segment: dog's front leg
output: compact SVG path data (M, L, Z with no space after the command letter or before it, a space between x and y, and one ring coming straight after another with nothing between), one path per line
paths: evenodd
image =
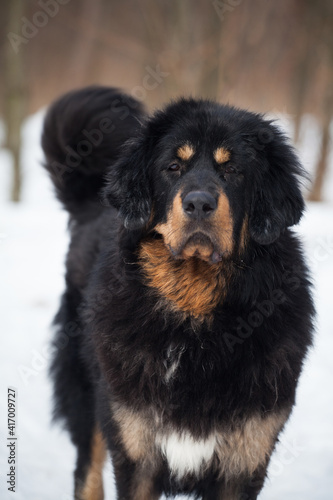
M139 463L135 463L123 456L119 457L113 456L113 464L116 483L117 495L117 500L159 500L161 492L159 490L157 478L152 470Z
M214 484L216 485L211 486L203 496L203 500L256 500L263 485L265 477L265 470L258 470L250 479L238 478L230 479L226 482L222 480Z

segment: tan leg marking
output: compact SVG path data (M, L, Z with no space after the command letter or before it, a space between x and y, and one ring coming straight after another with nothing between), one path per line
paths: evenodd
M224 486L217 500L239 500L241 493L241 485L236 482L231 482L233 483L227 482Z
M154 490L153 475L159 463L160 459L157 455L155 445L155 433L154 422L138 413L132 411L124 406L112 405L111 408L115 419L119 427L121 441L125 449L127 455L136 465L135 476L134 474L131 496L132 500L157 500L159 497Z
M140 415L131 411L127 408L119 406L118 408L112 407L112 411L115 419L119 427L121 439L123 445L129 458L136 462L140 461L141 462L152 458L152 454L154 451L152 447L154 441L152 436L151 425Z
M133 489L133 500L157 500L161 496L154 491L154 487L153 483L152 478L143 476L141 476L139 472L136 478L136 483Z
M239 476L239 474L244 473L253 474L258 467L266 463L270 456L273 450L277 436L283 427L289 415L289 411L285 410L277 413L271 413L264 417L260 416L254 416L235 429L218 433L217 439L218 443L217 448L217 454L220 460L220 471L227 479Z
M92 447L91 462L85 481L84 485L80 494L79 498L83 500L104 500L103 479L102 475L103 467L106 455L106 449L104 440L100 431L96 430L93 437Z

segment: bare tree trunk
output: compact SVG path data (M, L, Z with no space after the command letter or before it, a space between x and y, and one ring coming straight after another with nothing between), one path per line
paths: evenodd
M72 23L81 27L81 33L76 38L71 48L69 64L69 74L73 88L82 86L87 78L91 69L90 65L93 55L95 38L98 34L99 21L102 11L101 0L85 0L80 2L79 14L77 14L78 18L72 19Z
M20 45L16 53L9 41L7 40L6 47L5 72L4 76L5 94L5 122L7 131L6 140L6 145L13 155L13 175L10 199L16 203L20 200L22 177L20 162L21 136L21 128L26 110L26 89L24 72L23 67L23 58L24 44ZM25 0L11 0L7 2L7 10L8 16L7 25L8 33L14 33L21 36L21 19L25 11Z
M300 141L300 135L301 123L304 110L304 105L305 99L308 89L312 82L309 77L309 73L312 67L312 61L308 54L302 56L302 59L296 69L295 67L295 79L294 77L295 83L293 90L294 97L293 101L294 105L294 129L293 140L296 145Z
M211 32L210 36L214 50L213 54L209 54L205 55L203 64L201 64L201 71L199 77L199 93L201 97L217 100L219 96L219 91L223 86L223 80L225 77L223 70L220 63L220 59L222 51L222 41L223 23L213 8L211 10L210 23ZM203 40L202 45L206 44Z
M323 119L322 126L321 150L318 162L316 168L315 176L313 186L309 198L312 201L322 201L322 189L328 168L328 162L331 145L330 128L333 116L333 90L332 86L333 70L333 34L332 29L333 15L332 0L324 0L321 2L314 2L307 0L308 11L311 16L316 21L315 30L313 34L318 37L322 33L322 40L326 49L326 59L327 73L326 88L322 100L322 110L321 115Z
M324 181L328 167L328 160L330 149L331 144L330 137L330 127L332 116L330 108L325 117L325 121L322 128L322 135L321 150L319 159L316 168L315 176L313 186L309 198L310 201L322 201L322 189Z
M301 1L297 2L298 10L297 12L305 34L303 50L299 56L294 70L292 90L293 94L293 98L294 128L294 135L293 139L295 144L299 142L302 117L303 116L307 96L313 82L311 75L317 59L317 53L313 51L313 47L318 43L325 18L325 9L323 10L324 4L317 3L312 0L305 0L305 2Z

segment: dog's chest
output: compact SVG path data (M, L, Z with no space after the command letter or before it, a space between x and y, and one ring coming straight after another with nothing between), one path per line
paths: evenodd
M208 387L210 378L214 375L214 364L205 368L205 363L211 360L211 351L198 357L198 352L184 344L174 344L170 343L160 358L156 358L156 370L162 378L164 386L163 396L156 405L152 402L140 413L134 412L128 407L113 407L112 411L119 426L122 442L129 457L135 462L149 463L149 467L153 467L163 459L174 477L181 479L189 475L200 478L210 467L225 477L232 477L245 473L253 473L259 465L264 464L271 451L278 433L282 426L286 416L278 413L273 413L264 418L259 412L241 421L233 422L232 417L228 424L212 424L205 411L205 393L209 389L211 403L213 398L217 407L219 406L219 395ZM198 388L198 379L200 379L200 391L193 392L193 383ZM189 429L193 426L195 422L196 433L192 434ZM191 394L196 394L195 400L190 399ZM201 362L193 363L194 357ZM173 412L177 415L176 421Z
M162 457L167 464L170 472L174 477L181 479L188 475L192 475L199 478L211 467L226 478L234 477L244 473L251 474L261 465L265 463L273 448L277 435L284 423L289 413L285 411L273 412L264 417L258 413L235 424L217 426L204 435L194 435L185 427L175 427L161 415L149 413L134 413L130 408L123 407L113 407L114 417L119 426L121 440L129 458L136 463L146 463L149 467L155 467ZM208 425L211 423L206 421L201 425Z

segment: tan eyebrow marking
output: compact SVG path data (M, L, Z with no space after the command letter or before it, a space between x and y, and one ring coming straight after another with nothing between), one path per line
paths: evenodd
M190 160L194 154L195 152L195 150L193 146L187 143L182 146L178 148L177 152L177 156L184 161Z
M230 158L230 152L226 149L223 147L218 147L214 152L214 158L217 163L221 164L227 162Z

